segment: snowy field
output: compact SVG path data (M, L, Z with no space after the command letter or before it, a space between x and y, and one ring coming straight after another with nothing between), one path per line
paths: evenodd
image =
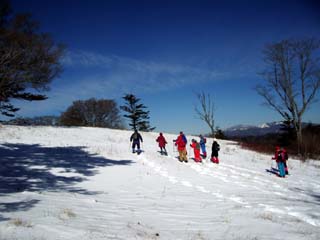
M172 141L177 135L164 134L168 142L168 156L161 156L156 142L157 133L142 133L144 151L141 155L132 154L129 143L130 131L124 131L94 128L18 127L14 126L1 126L0 134L0 240L56 240L145 239L192 240L222 239L239 240L286 239L320 239L320 162L310 160L305 163L289 159L289 177L282 179L265 170L272 167L271 157L242 149L233 142L219 141L221 148L219 166L209 162L196 163L191 159L193 152L188 148L189 163L180 163L176 158L178 154L173 147ZM208 139L207 146L210 155L212 139ZM187 136L189 141L193 138L197 137Z

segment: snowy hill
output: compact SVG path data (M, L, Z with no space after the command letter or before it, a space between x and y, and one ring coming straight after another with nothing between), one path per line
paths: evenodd
M144 153L137 155L130 152L129 138L132 132L97 128L70 128L2 126L0 130L0 240L11 240L22 239L26 240L131 239L185 239L189 240L204 239L241 239L245 240L276 239L319 239L320 233L320 163L311 160L304 163L289 159L289 176L283 179L265 170L275 166L269 155L263 155L239 148L235 143L228 141L221 141L220 164L216 165L210 162L196 163L190 159L193 155L188 147L189 163L181 163L176 159L177 153L172 144L176 136L165 134L169 156L161 156L156 142L157 133L142 133ZM211 154L212 139L208 139L208 153ZM192 136L187 136L190 143Z

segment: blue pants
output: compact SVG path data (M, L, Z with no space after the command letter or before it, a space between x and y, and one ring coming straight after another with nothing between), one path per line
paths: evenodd
M200 145L202 152L202 153L206 155L206 147L203 143L203 145Z
M285 177L285 169L284 164L285 163L281 162L276 163L278 164L279 176L281 177Z

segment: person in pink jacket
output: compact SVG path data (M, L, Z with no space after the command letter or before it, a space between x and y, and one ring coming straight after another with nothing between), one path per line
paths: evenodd
M156 140L158 142L160 149L161 156L162 154L167 155L167 152L165 146L167 143L167 142L162 133L161 132Z

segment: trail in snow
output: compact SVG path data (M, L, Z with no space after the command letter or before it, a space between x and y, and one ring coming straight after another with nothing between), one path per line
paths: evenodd
M290 175L284 180L264 171L271 166L270 156L251 152L243 149L231 142L221 140L220 165L205 161L200 164L190 159L188 163L180 163L174 148L167 147L169 156L161 156L156 142L157 133L143 133L144 143L144 152L139 155L131 153L129 139L131 132L106 129L84 128L16 127L5 126L0 132L0 153L4 159L5 166L4 176L0 176L4 183L0 189L0 239L12 240L19 239L33 240L44 239L50 240L61 239L75 240L80 238L96 240L105 239L181 239L185 240L204 239L225 239L229 240L260 239L284 239L299 240L308 239L317 240L320 233L320 185L319 164L312 162L312 164L290 161ZM26 227L14 225L15 219L21 220ZM169 143L177 136L165 134ZM208 138L207 147L213 141ZM188 149L189 157L194 154ZM23 187L23 191L19 190L20 183Z
M247 191L250 189L259 193L270 195L275 195L283 197L288 196L298 199L293 192L286 187L266 178L266 174L236 166L229 164L221 164L217 165L205 160L201 163L196 163L189 160L190 164L180 163L177 161L177 164L184 164L196 172L201 176L202 175L209 176L214 181L219 180L224 183L231 183ZM314 226L320 226L320 220L310 217L303 212L299 212L299 209L294 207L283 209L281 209L275 206L257 203L247 198L231 194L222 193L223 189L217 190L210 190L203 186L196 184L184 179L180 179L174 176L170 176L166 168L156 163L157 159L149 160L147 155L143 155L140 159L157 173L163 177L167 178L172 184L179 184L185 187L192 188L203 193L210 194L223 201L231 201L243 205L247 208L262 207L262 210L268 212L272 212L280 214L293 216L305 222ZM255 174L252 181L255 185L251 184L248 184L248 178L253 176L247 173ZM303 193L299 193L299 197L309 198L309 196ZM172 160L178 160L168 154L168 159ZM199 178L194 181L198 182Z

